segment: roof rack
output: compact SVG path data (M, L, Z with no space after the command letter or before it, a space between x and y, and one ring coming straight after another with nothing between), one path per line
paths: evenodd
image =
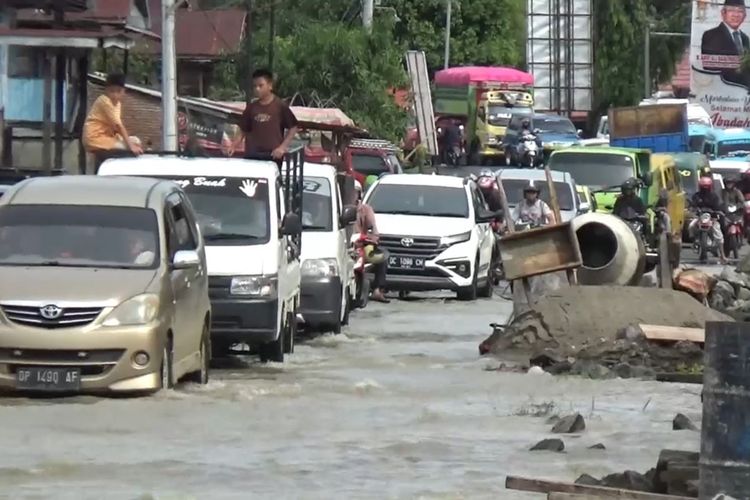
M379 149L387 151L397 152L399 148L391 142L386 140L370 139L352 139L349 143L349 148L374 149Z

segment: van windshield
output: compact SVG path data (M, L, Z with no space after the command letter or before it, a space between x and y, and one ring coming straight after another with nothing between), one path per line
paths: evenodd
M173 181L180 185L187 194L197 216L206 245L211 246L239 246L261 244L268 242L270 237L269 187L267 179L244 177L240 178L226 177L190 176L192 177L168 177Z
M352 166L355 171L366 176L373 175L379 176L380 174L389 172L389 168L384 159L380 156L365 154L352 153Z
M507 197L509 206L513 207L519 203L523 198L523 190L529 183L529 179L502 179L503 187ZM560 210L567 211L571 211L576 209L573 196L573 192L570 185L564 182L553 182L556 192ZM546 180L535 181L535 186L540 189L540 198L549 204L551 200L548 186Z
M156 213L150 209L134 207L75 205L7 205L0 208L0 265L51 266L98 268L153 269L159 265L159 234Z
M747 139L743 140L737 140L723 141L718 144L718 152L717 156L721 157L730 155L730 153L734 153L738 155L739 152L750 154L750 140Z
M631 157L627 155L606 153L588 153L558 152L550 157L549 164L551 170L566 172L570 173L577 184L599 189L619 186L626 180L635 176L634 166Z
M304 231L319 231L323 232L332 231L333 225L331 187L329 180L322 177L305 176L303 182L304 192L302 204L302 222Z
M444 217L452 217L467 218L469 214L467 195L464 188L453 187L414 185L378 184L367 201L375 213Z

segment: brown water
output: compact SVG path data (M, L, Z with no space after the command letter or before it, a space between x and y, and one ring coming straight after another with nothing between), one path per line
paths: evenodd
M630 469L642 472L654 465L661 448L698 449L698 433L671 430L671 420L677 412L700 415L700 387L618 380L600 381L487 371L498 362L479 359L477 345L489 332L488 323L503 320L511 305L498 299L464 303L434 299L373 305L352 315L352 325L343 335L322 337L300 346L287 364L267 366L237 362L216 371L208 387L182 386L175 391L144 399L104 399L85 397L52 400L0 399L0 441L5 451L0 459L0 498L110 499L353 498L462 498L541 499L545 496L503 490L506 473L570 481L585 472L597 476ZM588 429L579 437L564 437L566 453L528 452L530 445L550 435L546 418L529 416L552 407L552 413L579 411L586 417ZM586 449L599 441L607 446L605 451Z

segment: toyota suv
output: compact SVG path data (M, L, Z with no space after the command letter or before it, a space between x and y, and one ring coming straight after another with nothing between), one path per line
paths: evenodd
M365 200L375 212L377 228L380 234L380 246L388 251L386 287L390 290L407 291L447 290L456 291L460 300L473 300L479 295L485 297L492 296L493 285L490 275L494 238L490 222L500 214L490 212L477 186L471 179L448 176L408 174L395 174L381 177L368 191Z
M205 253L193 210L184 193L172 182L148 179L73 176L29 179L12 186L0 200L0 310L0 388L36 392L152 392L169 387L185 376L199 383L207 384L210 355L210 308Z

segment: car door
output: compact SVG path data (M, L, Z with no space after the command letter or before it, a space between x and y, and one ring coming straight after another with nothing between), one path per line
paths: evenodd
M180 365L185 363L187 357L197 349L198 345L192 345L196 335L196 329L202 329L202 323L194 323L195 296L193 293L198 276L198 267L187 269L170 269L173 295L173 358L176 377L180 376L186 368ZM193 238L190 226L180 194L176 191L167 196L166 211L166 218L169 229L169 257L171 263L176 253L182 250L195 250L197 245Z
M349 251L349 239L347 236L347 225L342 223L343 207L343 202L340 188L337 182L332 183L332 197L333 223L337 231L336 241L337 255L337 260L341 274L342 286L343 292L353 279L353 273L354 261Z
M200 260L200 264L196 270L192 284L190 287L190 301L192 305L191 312L192 312L191 323L194 327L192 331L202 335L202 326L205 320L206 309L206 304L208 300L208 281L207 270L205 266L205 250L195 213L185 193L179 193L181 203L181 207L187 220L190 234L190 246L198 253ZM193 342L196 352L200 349L199 337L197 344Z
M483 276L489 267L492 255L492 250L494 242L491 228L489 222L476 222L474 230L478 237L478 243L479 263L478 276ZM475 217L480 214L489 212L489 208L486 203L483 197L475 185L471 185L470 192L472 203L474 210Z
M283 303L288 302L295 294L299 287L300 277L299 249L295 248L295 244L291 237L282 235L280 231L282 222L286 213L286 206L284 200L284 190L279 182L277 189L277 204L279 231L277 242L278 261L279 265L277 274L279 282L279 311L281 311Z

